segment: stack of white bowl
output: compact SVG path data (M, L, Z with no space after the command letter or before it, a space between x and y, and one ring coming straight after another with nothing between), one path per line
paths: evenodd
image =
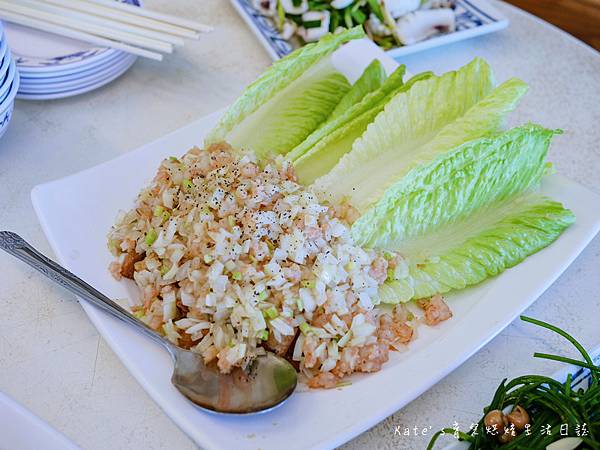
M8 44L4 34L4 26L0 21L0 137L3 136L7 129L11 118L15 99L19 86L19 74L14 60L8 47Z

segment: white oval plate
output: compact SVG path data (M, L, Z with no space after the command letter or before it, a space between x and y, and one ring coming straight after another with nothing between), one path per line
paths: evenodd
M1 448L6 449L31 450L79 450L81 449L45 422L4 393L0 392L0 424Z
M297 392L282 406L264 414L249 416L227 416L208 413L192 405L170 383L172 363L167 353L154 342L83 301L82 306L103 337L136 379L169 416L203 449L284 449L288 450L329 449L346 442L404 406L456 368L497 334L538 298L571 263L600 229L600 197L575 183L554 175L543 184L542 191L565 204L574 211L578 221L554 243L517 266L479 286L448 296L455 317L437 327L421 327L418 337L406 352L393 354L380 372L353 377L353 385L340 389ZM107 269L112 257L106 249L106 236L119 210L131 208L140 189L152 179L162 159L172 155L180 155L193 146L200 144L222 114L217 112L116 159L62 179L35 187L32 192L32 201L43 230L59 262L111 298L125 298L131 295L127 283L114 280ZM354 79L375 57L390 65L396 64L370 41L359 41L348 44L337 52L344 56L333 61L341 71Z

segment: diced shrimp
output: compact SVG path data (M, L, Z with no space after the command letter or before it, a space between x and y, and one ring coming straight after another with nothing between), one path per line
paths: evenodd
M135 270L135 263L143 260L145 256L145 252L139 253L135 253L135 246L133 249L127 252L125 257L121 265L120 271L120 275L126 278L133 279L133 275Z
M116 280L121 280L122 277L121 272L121 266L117 261L113 262L109 265L109 270L110 272Z
M257 176L259 172L258 166L256 164L252 163L246 163L241 169L241 174L245 177L249 178L253 178Z
M328 389L335 388L339 383L339 378L330 372L323 372L310 379L309 379L307 383L310 388L323 388Z
M304 233L306 237L310 240L314 240L318 239L322 237L322 233L319 227L309 226L304 229Z
M223 141L219 142L217 142L212 144L207 147L206 151L209 153L216 153L226 151L224 152L229 152L233 149L232 148L229 144Z
M377 257L373 262L369 271L369 275L376 280L379 284L383 284L386 280L387 276L387 269L388 265L386 259L382 257Z
M292 181L296 183L297 179L294 169L293 171L293 166L290 164L284 164L281 169L280 171L280 175L282 179Z
M424 311L424 320L427 325L432 326L436 325L452 317L453 315L450 309L443 299L442 295L435 295L429 300L422 300L417 303Z
M347 374L353 373L358 362L359 354L359 347L347 347L341 352L341 356L332 372L333 373L340 378Z
M232 158L230 154L223 152L216 152L211 155L210 160L210 165L211 169L214 169L227 166L232 163Z
M287 280L292 283L297 285L300 281L302 277L302 273L300 267L296 264L295 263L290 266L283 269L283 273Z
M161 166L154 180L158 183L164 183L169 181L170 177L169 171L166 167L162 166Z
M384 363L388 361L389 357L389 350L387 345L383 343L373 343L359 348L359 359L357 367L357 370L363 372L372 372L379 371Z
M330 313L319 312L313 315L313 319L311 321L311 325L315 326L316 327L321 328L330 321L331 317L334 314Z
M400 303L394 308L393 313L394 322L395 321L401 323L402 323L406 322L409 318L410 313L409 311L405 305L401 303Z
M412 339L414 331L408 324L401 322L397 322L393 318L386 314L381 316L380 321L380 327L377 334L379 341L385 343L389 346L395 343L408 344Z
M202 152L202 151L199 147L195 146L188 150L187 155L198 157Z

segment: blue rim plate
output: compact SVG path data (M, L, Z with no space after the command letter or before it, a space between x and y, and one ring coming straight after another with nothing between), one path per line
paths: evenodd
M66 68L73 69L98 61L111 56L121 51L105 47L100 47L89 44L89 47L69 53L43 57L28 55L21 51L16 42L13 42L13 55L17 64L22 72L34 72L43 73L52 72L55 70L62 70ZM4 27L10 42L10 35L13 34L13 39L20 35L21 46L26 28L12 24L8 24ZM141 6L140 0L119 0L119 1L137 6ZM38 33L35 29L31 33ZM50 40L51 34L47 33Z
M92 67L76 72L67 73L63 75L57 75L53 73L51 77L29 77L21 72L21 86L35 86L49 84L62 83L67 81L82 80L100 72L103 72L110 68L131 57L132 55L123 52L119 52L111 58L104 61L100 64L96 64L95 67Z
M80 79L69 80L62 82L49 83L27 84L22 82L19 91L20 94L50 94L69 90L73 90L93 84L103 80L108 77L123 70L126 66L128 68L136 58L135 56L127 54L125 58L99 72L94 72L87 76Z
M106 78L95 83L75 89L56 92L49 94L44 94L34 93L32 94L19 92L17 95L17 99L30 100L49 100L69 97L81 94L97 89L111 82L126 72L136 60L138 58L134 58L120 70L112 74Z

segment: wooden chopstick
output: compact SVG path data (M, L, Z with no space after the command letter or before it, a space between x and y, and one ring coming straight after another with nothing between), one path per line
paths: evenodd
M180 37L174 36L169 34L140 27L132 26L128 24L120 22L107 20L104 18L69 9L37 0L19 0L24 5L34 7L47 12L59 14L65 17L69 17L94 24L108 27L157 40L169 43L173 45L180 46L184 46L184 40Z
M0 0L0 16L8 21L98 45L114 48L133 54L161 61L163 56L157 52L172 53L174 45L183 45L183 37L198 39L200 32L211 31L211 27L186 19L143 9L131 4L125 4L115 0Z
M102 46L114 48L129 53L159 61L163 59L162 54L101 37L88 33L76 30L63 26L48 23L44 21L23 15L6 9L0 5L0 17L10 22L75 39Z
M0 0L0 8L34 19L41 20L50 24L68 27L70 29L76 30L127 44L145 48L166 53L172 53L173 49L172 45L168 43L118 30L111 29L106 27L84 22L57 14L48 13L35 8L20 5L16 5L5 0Z
M85 0L39 0L44 2L53 4L86 12L86 13L112 19L112 20L167 33L177 36L195 39L199 39L199 32L191 29L153 19L112 7L108 7L91 3ZM132 7L134 12L138 12L144 8Z
M129 12L135 15L138 15L150 18L163 22L168 23L200 32L208 32L212 30L210 26L186 19L138 7L127 3L117 2L114 0L83 0L85 2Z

